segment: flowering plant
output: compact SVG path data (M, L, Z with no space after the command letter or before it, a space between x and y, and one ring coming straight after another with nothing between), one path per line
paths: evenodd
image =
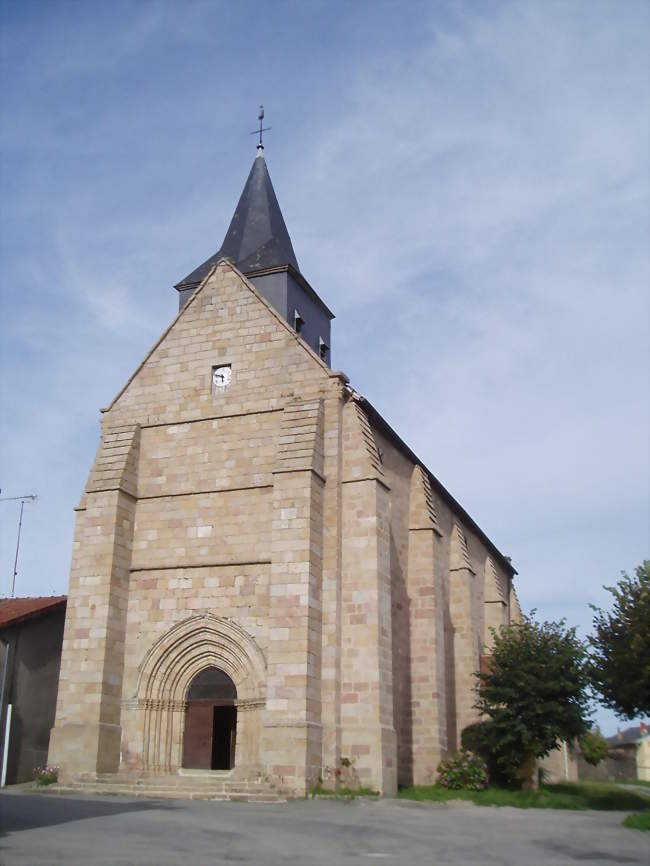
M47 766L45 767L38 767L34 768L34 779L39 786L46 786L57 782L58 780L59 766Z
M355 790L360 787L360 781L354 765L354 758L341 757L337 767L324 767L323 772L322 781L325 787L333 787L337 789L341 788Z
M460 789L481 790L487 787L487 771L486 766L480 758L467 751L462 751L440 762L437 769L438 775L437 785L456 790Z

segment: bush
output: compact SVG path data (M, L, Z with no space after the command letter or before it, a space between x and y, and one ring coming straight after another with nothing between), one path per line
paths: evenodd
M579 740L579 744L581 748L582 754L586 762L593 766L597 766L608 754L609 748L607 741L601 733L598 727L594 727L593 729L585 733Z
M510 774L497 763L498 748L498 733L488 721L481 721L468 726L461 732L461 743L462 749L480 757L486 765L489 783L505 787L511 787L516 774L516 766Z
M44 786L58 782L58 776L59 768L55 766L52 767L38 767L34 769L34 779L37 785Z
M535 759L546 756L564 740L569 743L589 730L588 718L589 702L587 691L588 680L585 662L586 648L576 636L575 628L566 628L564 621L537 623L532 614L521 621L493 632L493 644L489 667L478 674L478 697L475 707L485 719L472 734L480 741L471 749L489 761L491 782L505 780L508 785L530 787Z
M437 784L448 789L458 790L462 789L473 790L484 790L487 786L487 773L486 766L480 758L466 751L462 751L445 760L441 761L437 768L438 776Z

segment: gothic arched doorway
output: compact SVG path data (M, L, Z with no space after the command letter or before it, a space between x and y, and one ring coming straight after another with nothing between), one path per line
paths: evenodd
M232 679L223 671L215 667L208 667L199 672L192 680L187 693L183 745L183 768L199 769L228 770L234 768L237 716L236 700L237 692Z

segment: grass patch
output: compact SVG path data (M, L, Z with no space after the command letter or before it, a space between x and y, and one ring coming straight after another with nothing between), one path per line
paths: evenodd
M637 814L633 814L628 816L623 820L622 824L626 827L643 831L650 831L650 813L648 812Z
M314 786L309 792L311 796L318 796L349 799L352 799L356 797L367 796L380 797L379 792L372 789L362 787L357 789L345 788L339 788L334 790L325 788L318 786Z
M614 784L582 782L547 785L535 791L519 791L490 787L482 791L452 790L436 786L421 786L402 789L398 794L398 798L425 801L444 802L454 800L466 800L485 806L510 806L518 808L545 808L549 809L630 811L650 813L650 799L634 792L622 789Z
M650 788L650 781L645 780L633 779L623 780L621 784L637 785Z

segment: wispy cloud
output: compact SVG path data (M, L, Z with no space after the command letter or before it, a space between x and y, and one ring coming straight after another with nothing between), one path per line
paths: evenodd
M267 152L271 173L303 272L335 312L333 357L519 567L522 606L589 626L588 600L605 600L600 587L648 554L648 153L647 4L642 2L332 3L161 3L21 4L5 10L1 61L8 85L2 93L1 270L4 292L1 485L5 493L37 490L43 497L27 514L19 591L35 593L66 589L73 515L98 439L98 408L110 400L175 313L172 284L218 248L250 165L255 106L264 100L271 127ZM1 573L11 575L17 516L7 507L0 517Z

